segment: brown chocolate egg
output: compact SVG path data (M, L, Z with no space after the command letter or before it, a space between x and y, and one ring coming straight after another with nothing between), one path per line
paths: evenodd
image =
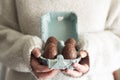
M58 50L56 45L52 43L50 43L46 45L43 55L43 57L48 59L52 59L56 58L57 54L58 54Z
M58 44L58 40L54 37L52 36L48 38L45 45L45 48L47 44L52 43L56 45Z
M62 51L62 55L63 55L65 59L73 59L77 58L77 52L74 45L70 44L69 44L65 45L65 46Z
M70 44L74 45L75 47L76 43L76 42L74 38L69 38L65 43L65 45Z

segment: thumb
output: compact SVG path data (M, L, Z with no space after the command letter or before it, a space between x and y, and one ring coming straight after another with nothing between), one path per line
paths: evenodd
M33 49L31 53L35 56L33 57L39 58L41 55L40 49L36 48L34 49Z
M82 57L80 58L85 58L88 54L86 50L81 50L79 53L79 55Z

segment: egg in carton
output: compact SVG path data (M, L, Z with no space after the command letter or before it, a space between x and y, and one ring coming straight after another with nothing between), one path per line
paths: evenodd
M77 23L77 17L74 13L70 12L51 12L49 13L48 13L42 16L41 21L41 35L42 33L41 37L43 41L45 44L45 46L43 48L43 54L39 59L40 63L44 65L46 65L51 69L67 69L65 68L73 69L72 64L73 63L77 62L78 63L81 59L80 55L79 57L78 55L79 51L77 51L76 46L76 41L78 40Z

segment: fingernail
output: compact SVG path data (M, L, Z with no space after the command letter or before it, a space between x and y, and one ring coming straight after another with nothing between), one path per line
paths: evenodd
M42 54L38 54L37 57L40 57L41 55Z
M80 54L81 57L84 58L87 56L87 52L85 51L81 51Z

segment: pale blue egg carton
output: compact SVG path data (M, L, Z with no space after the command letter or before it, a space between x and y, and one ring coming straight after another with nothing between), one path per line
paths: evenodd
M64 58L61 54L62 48L64 47L64 43L67 39L71 37L74 38L77 42L78 40L77 24L77 18L76 14L75 14L71 12L51 12L49 13L48 13L42 16L41 19L41 35L42 33L41 37L44 43L45 42L46 42L49 37L52 36L56 37L59 41L58 48L59 46L59 52L60 52L56 59L47 59L41 56L39 59L40 63L41 63L48 66L51 69L67 69L65 68L73 69L72 65L71 67L72 63L76 62L78 63L81 59L81 57L80 57L76 59L64 59Z

